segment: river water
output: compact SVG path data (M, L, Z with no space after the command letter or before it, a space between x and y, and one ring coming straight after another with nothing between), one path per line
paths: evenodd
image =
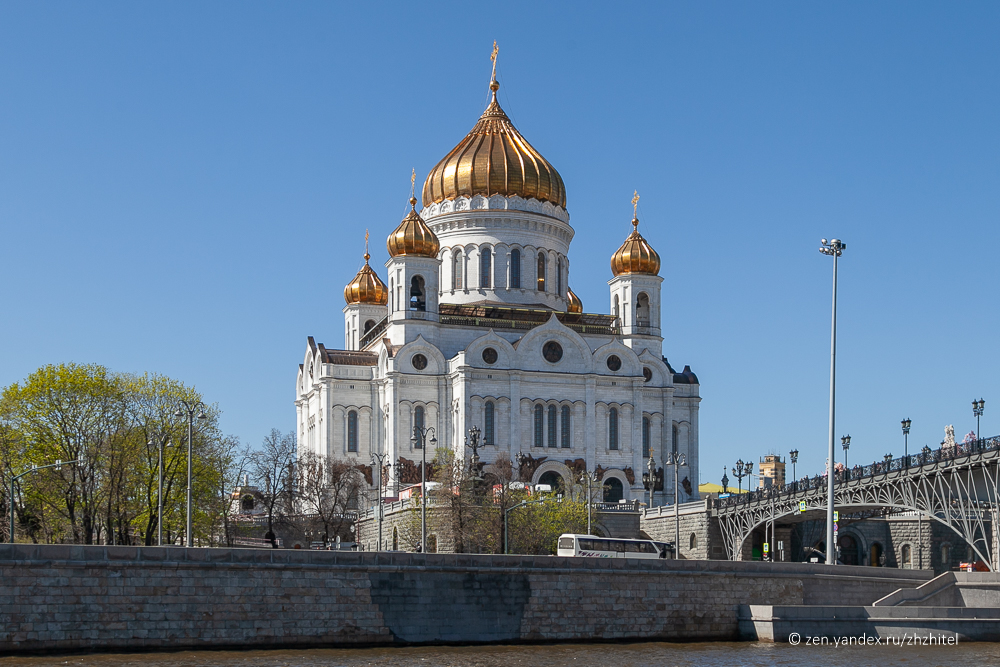
M112 654L0 658L0 667L23 665L30 667L81 666L110 667L196 667L207 666L240 667L430 667L498 667L505 666L546 667L691 667L705 665L727 667L755 667L815 665L826 667L845 667L901 665L908 667L989 667L1000 664L1000 643L968 643L950 646L814 646L781 644L721 642L680 644L651 642L626 644L570 644L499 646L227 651L189 651L172 653Z

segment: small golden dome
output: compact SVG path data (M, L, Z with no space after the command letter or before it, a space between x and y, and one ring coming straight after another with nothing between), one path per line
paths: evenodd
M565 209L566 205L566 191L562 178L552 165L520 135L498 103L495 95L499 85L494 79L489 86L493 92L492 100L471 132L443 159L430 171L423 186L422 197L423 206L462 196L469 197L480 195L488 197L496 194L550 202Z
M415 210L417 200L414 196L410 198L411 210L396 229L387 237L387 249L391 257L403 255L430 257L436 257L440 248L440 242L434 233L427 225Z
M567 286L567 299L568 303L566 312L571 313L583 313L583 304L581 299Z
M365 263L353 279L344 289L344 297L347 304L364 304L387 305L388 299L388 289L369 265L370 256L366 249L364 256Z
M641 274L658 275L660 264L660 258L656 252L642 236L637 229L639 222L637 218L633 218L632 222L634 229L622 245L614 254L611 259L611 268L614 276L625 274Z

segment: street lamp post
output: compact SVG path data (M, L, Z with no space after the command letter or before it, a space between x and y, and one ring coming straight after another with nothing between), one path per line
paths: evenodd
M586 483L587 487L587 498L588 518L587 531L588 535L592 535L592 498L591 483L597 481L597 472L585 470L579 479L580 483Z
M726 469L724 465L724 472L721 480L724 494L728 494L728 488L729 478L727 478Z
M675 557L680 558L679 522L678 484L679 468L686 465L686 459L684 455L675 452L668 453L664 463L665 465L674 467L674 503L675 525ZM652 456L649 461L652 463Z
M32 466L31 468L17 475L12 475L10 482L10 493L8 501L10 505L9 543L14 544L15 528L15 505L14 498L16 481L29 474L41 470L49 468L55 468L59 469L63 465L70 465L78 463L80 459L64 462L58 459L55 463L42 466Z
M506 556L509 552L508 547L508 514L515 509L532 504L539 504L546 501L542 499L540 500L532 500L534 501L523 500L519 503L511 507L504 510L504 521L503 525L504 531L504 553Z
M480 442L481 434L481 429L477 426L473 426L469 431L465 442L467 448L471 448L473 453L470 459L470 472L474 480L480 479L479 475L480 459L477 449L493 443Z
M371 464L373 468L377 468L377 495L376 514L378 529L378 542L377 551L381 551L382 547L383 504L382 491L381 485L384 462L387 456L387 453L379 453L373 452L371 455ZM358 536L360 539L360 532Z
M789 451L789 459L793 466L793 480L796 485L796 491L797 489L796 464L798 459L799 451L797 449Z
M732 470L732 474L737 477L739 493L742 493L742 479L745 477L750 477L752 474L753 462L748 462L744 463L741 458L736 462L736 466ZM749 479L748 481L748 491L749 489Z
M845 474L848 467L848 453L851 441L851 435L846 435L841 438L842 443L842 447L844 451L844 457Z
M904 436L904 455L905 467L908 468L910 464L908 454L908 436L911 426L911 420L907 418L901 421L902 432Z
M832 305L831 344L830 399L829 416L828 468L827 519L827 543L826 565L836 565L835 549L831 548L834 543L834 522L835 478L834 472L835 458L835 379L836 357L836 325L837 303L837 278L838 260L846 246L840 239L833 239L829 241L822 239L819 251L823 254L833 257L833 282Z
M414 425L413 434L411 441L415 447L420 446L422 454L421 475L421 538L420 549L421 553L426 553L426 452L428 441L427 436L430 435L429 444L436 446L437 442L436 435L436 431L433 426L424 428Z
M158 449L158 497L157 520L157 546L162 546L162 525L163 503L163 448L172 446L168 436L158 436L155 441L151 439L146 443L150 446L156 445Z
M649 459L647 461L647 472L644 472L642 476L644 488L649 491L649 503L648 507L651 509L653 505L653 497L656 480L656 471L652 448L651 447Z
M193 545L192 496L192 451L193 423L194 419L205 420L209 417L203 412L204 404L200 401L189 403L182 399L174 415L179 418L183 418L186 414L188 421L187 460L186 520L185 546L189 547Z
M981 439L980 438L980 419L983 414L985 402L982 398L977 401L975 400L972 401L974 415L977 420L977 431L976 429L977 440Z

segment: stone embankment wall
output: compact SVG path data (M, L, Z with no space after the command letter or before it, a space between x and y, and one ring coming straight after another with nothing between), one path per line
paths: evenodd
M856 567L716 561L600 560L551 557L337 552L287 550L0 545L0 653L123 649L377 645L407 643L614 640L728 640L738 638L739 605L867 604L899 588L919 585L931 577L929 573Z

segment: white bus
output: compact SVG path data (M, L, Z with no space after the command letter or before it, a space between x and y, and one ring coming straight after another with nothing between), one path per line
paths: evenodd
M673 544L639 539L602 538L590 535L562 534L558 541L557 556L564 556L599 558L619 558L664 559L673 556Z

